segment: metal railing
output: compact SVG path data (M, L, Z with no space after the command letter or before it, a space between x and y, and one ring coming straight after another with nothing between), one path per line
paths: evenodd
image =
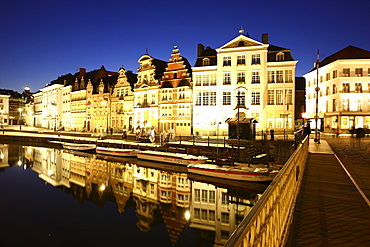
M256 204L234 232L224 246L228 247L241 246L259 246L263 247L284 246L288 237L288 232L293 219L293 215L294 209L301 184L306 161L308 153L308 138L305 138L300 146L296 150L286 163L283 168L271 183Z

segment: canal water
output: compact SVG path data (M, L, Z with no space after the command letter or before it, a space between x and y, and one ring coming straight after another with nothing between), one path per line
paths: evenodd
M242 182L188 175L184 167L143 161L132 158L119 158L51 148L10 144L0 144L0 246L158 246L222 246L240 222L250 210L268 185L257 183Z

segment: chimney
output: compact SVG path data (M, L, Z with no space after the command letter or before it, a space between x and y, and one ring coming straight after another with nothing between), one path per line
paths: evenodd
M204 51L204 45L200 44L198 44L198 50L197 55L198 57L201 56Z
M79 77L84 76L86 73L86 69L84 68L80 68L80 73Z
M262 34L262 43L267 44L268 44L268 33L264 33L266 34Z

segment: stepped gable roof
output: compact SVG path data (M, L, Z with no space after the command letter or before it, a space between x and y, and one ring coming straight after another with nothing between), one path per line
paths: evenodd
M320 66L321 67L331 63L337 60L342 59L370 59L370 51L365 50L351 45L350 45L345 48L327 57L323 60L321 61Z
M192 70L191 66L189 62L185 57L181 56L183 61L184 61L184 65L185 65L189 74L189 77L192 78Z
M294 60L290 52L290 49L285 48L269 44L268 48L267 61L270 62L276 62L277 60L277 56L276 58L277 53L282 52L284 53L284 60L282 61L294 61Z

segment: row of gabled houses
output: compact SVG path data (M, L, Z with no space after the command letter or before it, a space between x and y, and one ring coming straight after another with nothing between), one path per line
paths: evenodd
M33 95L33 101L26 105L25 121L32 126L53 129L63 129L69 131L110 132L132 131L153 129L157 132L172 132L177 135L227 135L229 121L253 121L258 130L271 129L294 129L295 71L297 61L293 59L289 49L268 44L267 34L263 35L262 42L252 39L247 35L241 34L216 50L199 44L197 58L193 68L187 59L181 55L179 49L175 46L168 62L154 58L146 53L138 59L139 67L136 74L122 68L117 72L107 71L103 65L100 69L88 72L84 68L75 74L64 75L53 81Z
M83 68L74 75L70 74L64 75L51 82L32 96L26 105L23 114L26 125L57 130L98 132L147 131L154 129L156 133L169 132L178 135L198 135L202 136L229 135L229 123L253 123L257 131L266 130L292 130L302 123L301 119L313 120L317 114L321 130L345 130L351 127L366 127L370 125L370 80L370 52L356 47L350 46L326 58L319 65L318 74L316 68L305 75L307 82L307 99L303 88L296 87L299 78L296 78L296 65L298 61L294 60L289 49L269 44L267 34L262 35L261 41L253 40L241 30L238 36L217 49L198 45L197 58L193 67L175 45L168 62L153 57L146 53L138 59L139 67L136 74L121 67L118 72L108 71L103 66L99 69L88 72ZM318 99L318 113L316 114L316 95ZM307 114L302 117L305 107L307 102Z

